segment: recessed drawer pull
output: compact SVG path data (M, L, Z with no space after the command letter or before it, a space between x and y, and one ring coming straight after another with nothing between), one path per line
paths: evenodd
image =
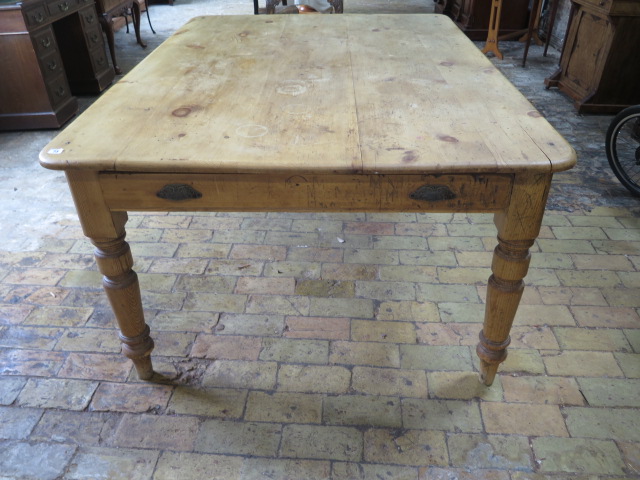
M167 184L156 193L156 196L163 199L174 201L182 201L192 199L198 199L202 197L202 193L187 184Z
M90 36L90 41L93 43L97 43L99 39L99 36L95 33Z
M62 12L66 12L69 8L69 3L65 1L59 4L58 5L59 10Z
M41 23L43 22L45 17L44 16L42 12L37 12L36 14L32 16L33 20L37 23Z
M48 69L51 71L55 71L58 67L57 61L53 60L48 64Z
M59 86L55 93L60 97L64 96L66 92L65 88L63 86Z
M95 20L95 17L91 14L87 14L89 15L85 15L85 20L88 24L92 24Z
M414 191L409 195L411 199L425 201L438 201L456 199L456 194L446 185L423 185Z
M41 45L45 48L46 48L50 47L52 42L50 37L46 37L41 40Z

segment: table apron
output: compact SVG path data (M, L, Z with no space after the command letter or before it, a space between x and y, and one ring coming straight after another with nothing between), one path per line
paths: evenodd
M510 203L514 176L506 174L396 175L370 174L307 174L273 173L262 174L128 173L100 172L99 181L107 207L113 211L273 211L305 212L496 212L504 210Z

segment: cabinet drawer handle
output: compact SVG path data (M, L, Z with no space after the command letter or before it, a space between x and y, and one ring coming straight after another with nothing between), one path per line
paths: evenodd
M90 36L90 41L93 43L97 43L99 38L99 36L95 33Z
M95 20L95 16L94 18L93 15L90 14L85 16L85 20L88 24L92 24Z
M64 96L65 92L66 94L66 90L63 86L59 86L55 93L60 97Z
M456 194L446 185L423 185L409 195L410 198L414 200L418 200L430 202L438 201L451 200L456 198Z
M105 61L105 58L103 57L101 57L97 59L96 62L97 65L100 66L104 65Z
M42 12L37 12L36 14L32 16L32 17L36 23L42 23L44 20L44 16Z
M45 48L46 48L50 47L52 42L50 37L46 37L41 40L41 45Z
M167 184L160 189L156 194L157 197L172 201L181 201L193 199L198 199L202 197L202 193L198 191L188 184Z
M65 1L59 4L58 3L58 7L60 11L65 12L69 9L69 3Z
M54 60L53 60L48 64L48 68L50 71L54 71L57 69L58 65L56 61Z

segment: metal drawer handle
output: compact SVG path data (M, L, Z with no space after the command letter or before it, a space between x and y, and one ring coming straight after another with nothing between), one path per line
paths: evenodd
M54 71L57 69L58 65L56 61L54 60L53 60L48 64L48 68L50 71Z
M438 201L456 199L456 194L446 185L423 185L409 195L410 199L425 201Z
M98 42L99 36L95 33L90 36L90 38L91 42L96 43Z
M43 22L45 17L44 16L42 12L37 12L36 14L32 16L36 23L41 23Z
M41 44L44 48L48 48L51 44L52 43L50 38L48 37L46 37L41 40Z
M58 7L60 11L65 12L69 9L69 3L65 1L59 4L58 3Z
M61 86L56 90L56 94L60 97L64 96L64 95L66 92L65 88L62 86Z
M100 66L104 65L105 61L105 58L103 57L101 57L97 59L96 62L97 65Z
M163 199L174 201L182 201L192 199L198 199L202 197L202 193L198 191L188 184L167 184L156 193L156 196Z
M85 16L85 20L88 24L92 24L95 20L95 17L91 14Z

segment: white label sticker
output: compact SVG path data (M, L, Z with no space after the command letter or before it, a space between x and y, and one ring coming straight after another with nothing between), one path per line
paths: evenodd
M47 153L49 154L56 155L60 154L65 150L62 148L56 148L52 149L49 149Z

